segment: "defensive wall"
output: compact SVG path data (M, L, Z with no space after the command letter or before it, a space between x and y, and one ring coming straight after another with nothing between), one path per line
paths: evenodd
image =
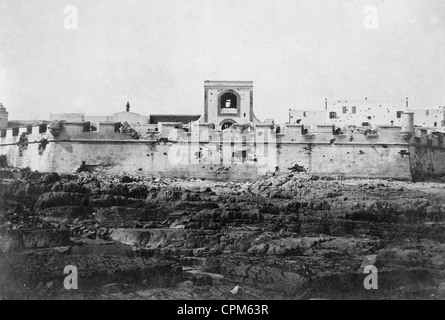
M445 134L414 128L411 114L403 114L402 126L381 126L375 131L358 127L346 132L337 131L335 126L327 125L306 127L302 125L284 125L278 132L273 125L258 124L253 127L238 126L230 131L216 131L213 124L195 124L188 133L175 124L163 124L162 133L154 133L146 140L136 140L127 134L116 132L117 123L99 123L98 131L90 131L90 122L67 122L56 128L43 125L2 130L0 140L0 155L7 155L8 165L46 172L71 173L82 167L106 166L110 173L124 172L129 174L158 175L166 177L191 177L221 180L255 180L278 170L283 171L297 164L318 175L333 175L348 178L390 178L402 180L417 180L434 176L445 175Z

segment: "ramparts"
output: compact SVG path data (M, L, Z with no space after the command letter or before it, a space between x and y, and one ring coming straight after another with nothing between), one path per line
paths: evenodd
M408 120L403 126L382 126L374 130L364 127L352 127L345 133L329 125L305 127L301 125L286 125L277 130L275 126L258 124L254 127L238 126L231 131L215 131L213 124L194 124L189 133L174 124L163 124L161 133L152 133L146 140L136 140L130 135L117 132L118 124L108 122L100 123L97 131L90 131L90 122L62 123L59 128L42 125L2 130L0 140L0 155L6 155L9 166L26 167L44 172L71 173L82 167L106 166L110 172L125 172L131 174L158 175L166 177L191 177L221 180L254 180L279 170L284 170L299 165L316 174L341 176L347 178L390 178L402 180L416 180L445 174L445 154L444 133L430 132L424 129L415 129Z

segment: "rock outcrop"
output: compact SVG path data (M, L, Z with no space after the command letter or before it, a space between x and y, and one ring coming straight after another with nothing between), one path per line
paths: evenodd
M27 170L1 169L0 174L0 237L1 261L7 261L8 271L20 263L31 268L36 264L29 257L41 254L48 260L39 260L41 276L35 274L32 290L39 298L62 295L61 291L40 288L57 278L51 256L58 261L78 263L86 273L102 280L88 285L103 288L96 293L104 299L114 294L124 299L165 298L224 298L288 298L293 299L326 298L405 298L415 296L423 298L445 297L443 268L445 264L445 187L439 183L413 183L382 180L343 180L316 176L297 170L272 176L265 180L249 183L215 182L196 179L166 179L151 177L81 173L73 175L44 174ZM382 291L369 293L363 287L365 261L371 261L378 268ZM71 246L75 252L78 245L83 245L82 252L88 252L87 257L57 252L57 246ZM99 253L105 245L122 246L130 251L115 250L116 254L106 257ZM11 288L22 279L18 270L1 279ZM103 270L117 268L121 263L124 271L108 277ZM146 279L149 275L140 270L148 270L159 278L158 284ZM0 298L12 295L12 289L0 292ZM207 287L212 288L211 293L202 289ZM100 267L93 267L96 258ZM237 286L236 295L230 292ZM139 266L136 272L132 264Z

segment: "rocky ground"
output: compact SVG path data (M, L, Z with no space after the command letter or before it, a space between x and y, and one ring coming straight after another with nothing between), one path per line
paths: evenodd
M414 183L383 180L345 180L321 177L302 172L289 172L271 176L261 181L241 183L211 181L195 179L162 179L158 177L111 175L101 172L68 175L48 174L8 168L0 170L0 299L314 299L445 299L445 183ZM378 269L378 290L364 290L364 267L371 264ZM78 290L65 290L64 285L64 268L70 264L78 269Z

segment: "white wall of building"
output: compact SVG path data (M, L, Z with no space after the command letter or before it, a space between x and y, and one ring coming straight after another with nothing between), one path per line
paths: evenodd
M428 109L419 109L413 110L409 109L408 101L404 99L399 100L375 100L327 101L325 110L289 110L290 123L308 125L318 124L335 125L339 127L350 125L364 126L365 125L375 126L382 125L390 125L401 126L401 114L404 112L414 112L414 122L416 126L431 127L438 127L445 126L445 116L444 107L440 107Z

